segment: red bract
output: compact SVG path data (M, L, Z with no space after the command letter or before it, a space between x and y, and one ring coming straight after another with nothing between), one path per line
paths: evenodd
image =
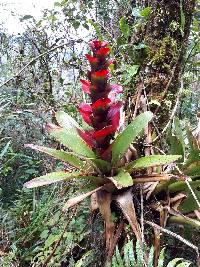
M88 80L81 80L82 86L83 91L89 94L91 100L91 104L82 103L79 107L79 111L86 123L87 123L94 128L89 132L84 132L80 131L80 135L93 149L102 159L110 160L111 146L112 146L111 141L119 127L121 110L122 106L122 102L116 102L116 96L122 92L122 87L117 84L110 85L108 81L110 72L108 68L111 63L112 65L113 60L106 59L110 51L107 42L99 41L100 40L95 40L89 43L92 51L92 55L86 53L86 57L91 65L91 69L87 72Z
M101 47L105 47L109 44L108 43L104 41L94 40L89 43L89 44L93 52L95 51L93 50L97 50L101 48Z
M85 55L89 62L92 64L98 63L99 60L97 60L99 59L88 54Z
M90 105L89 104L81 103L79 106L79 111L83 118L85 122L89 124L90 126L92 123L91 119L90 117L92 113L92 110Z
M87 93L90 94L91 92L90 91L91 83L85 80L81 79L80 80L81 84L82 82L82 90Z
M94 141L91 136L90 133L84 132L79 129L77 129L78 134L80 135L83 140L87 143L89 147L93 148L94 146Z
M98 140L106 136L115 132L115 130L113 126L114 125L110 125L100 130L96 131L93 133L93 138L94 136L95 140Z
M107 56L109 54L110 50L109 48L103 47L99 49L96 54L99 56Z
M92 109L105 108L106 108L111 101L109 98L104 98L106 99L100 99L95 102L91 105Z
M121 103L123 102L118 102L114 104L110 107L110 108L108 112L108 120L110 120L116 132L117 128L118 130L120 119L120 109L121 109L123 104Z
M97 71L93 73L92 74L93 77L105 77L109 74L109 70L107 69L105 70Z

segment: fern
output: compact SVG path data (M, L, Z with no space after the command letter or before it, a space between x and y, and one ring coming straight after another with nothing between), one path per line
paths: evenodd
M124 246L124 254L123 258L120 254L118 247L117 247L114 255L113 255L111 263L106 266L108 267L143 267L144 265L144 253L141 248L138 242L136 243L136 247L134 251L133 243L134 242L130 241ZM175 258L168 263L167 267L189 267L191 263L180 258ZM147 267L153 267L154 251L154 247L150 247L152 248L149 251ZM157 267L164 267L164 248L160 253ZM146 251L146 250L147 249L143 250Z

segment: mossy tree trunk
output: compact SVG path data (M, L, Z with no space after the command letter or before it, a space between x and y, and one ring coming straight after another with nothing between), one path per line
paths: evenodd
M161 130L167 122L176 100L178 90L180 86L180 76L182 68L184 64L184 57L188 41L192 19L195 7L195 0L154 0L147 4L152 8L147 22L143 28L140 40L146 45L146 56L141 66L138 80L136 86L137 92L141 91L141 84L144 89L148 97L148 102L155 103L150 105L150 109L157 115L157 124ZM132 99L131 114L133 114L137 109L136 99L135 95ZM157 105L159 102L160 106Z

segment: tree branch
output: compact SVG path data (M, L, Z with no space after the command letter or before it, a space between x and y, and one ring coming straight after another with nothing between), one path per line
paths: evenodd
M73 44L75 42L79 42L82 40L76 40L74 41L70 41L54 47L49 50L45 51L44 53L40 54L27 63L22 69L7 80L0 85L0 88L4 86L17 77L23 72L25 71L25 69L37 60L45 55L50 53L57 49L64 47L64 46Z

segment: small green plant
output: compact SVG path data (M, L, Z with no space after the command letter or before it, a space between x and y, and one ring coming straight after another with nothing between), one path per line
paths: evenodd
M153 261L154 257L154 247L151 247L148 256L147 264L145 265L144 256L145 251L142 250L139 243L137 241L136 246L134 250L133 241L134 240L130 240L124 247L123 252L123 258L121 255L117 246L115 253L112 258L112 259L111 263L106 267L141 267L146 266L149 267L154 267ZM175 258L168 263L166 267L186 267L190 266L191 263L180 258ZM164 249L162 249L159 256L158 263L157 267L164 267Z

